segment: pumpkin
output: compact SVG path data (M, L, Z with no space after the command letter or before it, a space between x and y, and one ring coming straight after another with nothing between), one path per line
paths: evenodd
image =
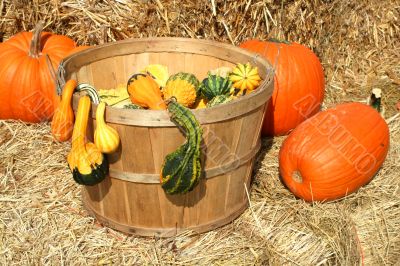
M282 180L293 194L307 201L326 201L340 198L353 192L370 181L381 166L387 154L389 146L389 130L385 121L376 110L366 104L356 103L345 103L319 113L302 123L287 137L282 146L279 155L279 164Z
M320 110L324 95L324 75L322 66L318 58L313 52L303 45L296 43L280 42L275 40L267 41L249 40L239 46L257 53L266 58L275 69L274 86L274 91L266 111L262 131L262 135L284 135L293 129L303 121L315 114Z
M99 150L93 142L86 142L86 134L91 103L89 96L84 95L79 100L75 123L72 136L72 146L67 158L68 163L74 179L78 184L87 185L94 185L102 181L108 175L109 167L107 159Z
M71 54L77 53L81 51L85 50L91 47L92 46L87 46L83 45L85 46L78 46L69 51L66 56L73 55Z
M259 86L261 79L258 73L258 68L252 66L248 63L244 64L238 63L229 75L229 79L233 82L233 87L237 90L232 90L234 95L244 95L249 93Z
M224 78L220 76L216 75L208 75L208 77L203 80L200 87L200 90L203 97L208 100L212 100L215 97L221 95L225 95L229 94L233 85L231 80L228 78Z
M113 128L109 126L105 123L104 116L106 104L105 102L100 102L97 108L96 113L96 128L94 134L94 142L97 148L103 153L112 153L116 151L120 143L120 139L117 131Z
M4 42L0 44L0 119L19 119L28 122L38 122L51 119L55 109L59 102L59 98L56 92L55 82L51 74L51 68L57 68L60 60L66 56L71 50L75 48L75 44L73 40L63 35L56 35L49 32L42 32L43 24L39 23L33 32L20 32Z
M139 73L133 75L128 81L127 86L127 90L132 103L137 104L145 108L148 108L156 110L162 110L166 109L166 105L163 100L162 97L159 85L157 83L149 74L145 73Z
M51 132L54 138L59 141L66 141L70 139L72 135L72 133L74 122L74 113L72 109L71 102L72 96L74 91L77 84L76 80L70 80L66 82L66 83L63 89L61 100L53 116L51 124Z
M177 102L175 98L171 98L168 103L167 107L172 120L183 130L186 137L186 142L173 152L166 156L162 168L160 178L162 187L167 194L181 194L191 191L199 182L201 171L200 151L202 138L202 129L192 112Z
M194 105L199 94L199 84L200 86L198 79L194 75L189 73L180 72L171 76L168 80L164 89L163 88L164 99L168 100L173 97L175 97L177 101L186 107L190 107Z
M229 102L233 99L232 98L226 95L216 95L212 100L207 103L207 107L209 108L215 106L225 103Z

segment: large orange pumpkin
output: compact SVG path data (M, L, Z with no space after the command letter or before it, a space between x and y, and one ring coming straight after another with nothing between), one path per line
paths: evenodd
M319 111L324 95L324 75L322 66L316 55L306 47L301 44L275 41L268 41L248 40L239 46L257 53L265 57L275 68L274 91L266 112L262 130L262 135L282 135L286 134L302 122Z
M57 35L47 32L42 32L43 24L39 23L34 32L21 32L0 44L0 119L19 119L29 122L37 122L50 119L59 101L59 97L56 93L54 80L50 73L48 61L51 61L56 70L60 60L68 54L76 45L72 39L62 35Z
M389 130L385 121L376 110L367 105L359 103L345 103L317 114L299 125L285 140L280 151L279 157L280 173L283 181L295 195L308 201L321 201L338 199L353 192L371 180L384 161L389 147Z

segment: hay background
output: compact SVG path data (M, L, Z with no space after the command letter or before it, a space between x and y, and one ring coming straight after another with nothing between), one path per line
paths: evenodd
M46 30L70 36L80 44L92 45L133 37L158 36L180 36L209 39L238 44L245 39L274 37L297 41L310 47L320 58L325 69L326 81L325 108L342 101L364 101L374 87L383 89L386 116L391 132L391 147L386 162L373 181L345 199L335 202L311 205L295 199L283 186L279 180L277 154L284 137L263 140L263 149L259 156L250 195L251 208L231 224L209 233L198 235L188 233L168 239L128 237L112 230L102 227L82 210L79 187L72 181L65 158L69 150L69 143L57 143L52 140L48 124L31 125L19 122L0 121L0 265L52 265L110 264L157 265L175 264L228 265L360 265L400 265L400 119L394 105L400 98L400 5L394 1L387 0L377 1L358 0L340 1L302 0L280 1L267 0L229 1L153 1L105 0L101 1L19 0L0 0L0 40L5 40L20 30L31 30L38 20L43 19L47 24Z

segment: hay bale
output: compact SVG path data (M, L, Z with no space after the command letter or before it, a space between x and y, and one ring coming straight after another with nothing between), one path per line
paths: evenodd
M285 1L260 0L240 1L164 1L160 0L150 1L111 0L99 1L22 1L0 0L0 39L4 40L22 30L31 30L38 20L46 20L46 30L70 36L80 44L94 45L134 37L159 36L178 36L210 39L237 44L246 39L274 37L297 41L307 45L318 54L325 69L327 89L325 107L343 101L362 101L369 95L371 88L382 88L391 135L391 146L387 160L373 181L355 193L342 200L323 204L308 204L294 198L279 180L277 155L284 137L263 140L263 149L254 172L254 181L249 193L250 208L236 221L220 229L199 235L189 232L174 238L165 239L129 237L101 226L82 209L79 187L73 182L66 163L69 144L53 142L48 124L31 125L18 122L0 121L0 265L21 264L128 264L141 265L145 264L304 265L353 265L357 264L378 265L400 263L400 195L398 174L400 170L400 118L393 105L400 97L399 82L400 76L399 59L400 29L397 25L400 17L396 2L391 0L375 1L307 1L303 0Z

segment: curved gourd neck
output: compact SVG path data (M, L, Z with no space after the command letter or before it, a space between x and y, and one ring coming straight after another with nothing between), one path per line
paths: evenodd
M98 106L97 105L96 116L96 124L99 126L103 125L105 123L104 118L105 109L106 105L105 102L100 102Z
M91 105L91 102L89 97L87 96L83 96L79 101L77 113L72 137L72 149L82 147L85 145L85 139L87 128L89 113Z
M64 87L61 100L61 104L64 105L70 105L72 97L74 91L76 86L77 86L77 82L74 80L68 80Z

